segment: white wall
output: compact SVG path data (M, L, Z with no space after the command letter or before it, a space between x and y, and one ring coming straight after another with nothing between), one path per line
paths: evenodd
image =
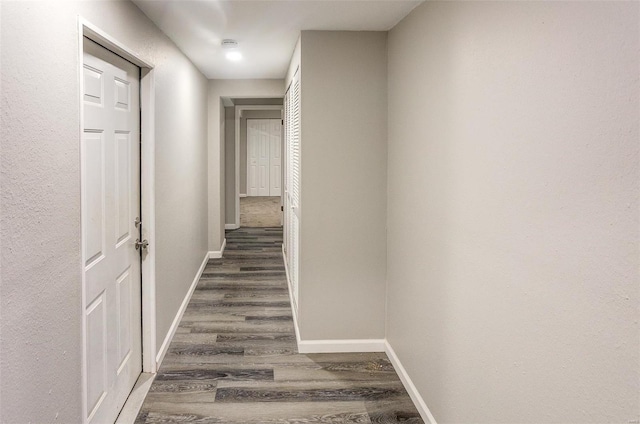
M299 324L301 340L364 339L384 339L386 255L386 200L387 66L386 62L387 34L383 32L302 31L301 40L301 190L299 297Z
M1 2L1 132L2 136L0 238L2 247L0 295L1 300L0 394L2 398L0 421L9 423L28 422L81 422L81 351L82 347L81 308L79 101L78 15L82 16L156 65L155 77L156 145L156 218L157 334L159 347L206 252L206 134L207 126L206 79L156 27L130 2Z
M221 97L237 98L282 97L284 80L278 79L267 79L263 80L208 80L208 129L209 133L208 140L208 165L213 172L209 172L208 199L208 242L210 251L220 251L224 238L225 210L225 150L223 122L225 121L224 109L221 105ZM235 185L235 172L233 172L234 183Z
M389 35L388 284L387 337L439 423L574 423L635 422L639 416L639 180L639 3L633 2L425 2L393 29Z

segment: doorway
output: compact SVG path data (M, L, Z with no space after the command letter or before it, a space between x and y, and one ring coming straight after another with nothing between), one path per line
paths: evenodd
M280 119L247 119L247 196L277 197L281 196L282 169L281 140L282 127Z
M275 227L281 225L281 216L280 211L282 188L282 127L280 119L247 119L247 197L240 199L240 227Z
M262 98L246 96L247 97L220 97L224 105L227 128L225 135L225 143L226 147L225 168L226 183L225 230L234 230L243 226L266 227L278 227L282 225L282 202L284 174L283 114L283 98L279 97ZM267 216L259 213L262 205L268 208ZM258 220L246 220L251 214ZM251 164L253 155L254 162L253 170ZM274 217L270 220L268 214Z

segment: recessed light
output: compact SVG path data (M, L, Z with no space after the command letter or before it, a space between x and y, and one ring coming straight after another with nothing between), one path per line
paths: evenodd
M241 52L237 51L227 51L225 55L228 60L233 61L238 61L242 59L242 55Z

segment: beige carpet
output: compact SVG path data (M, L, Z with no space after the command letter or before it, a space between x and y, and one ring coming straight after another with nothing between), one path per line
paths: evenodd
M280 197L245 197L240 199L240 227L277 227L281 225Z

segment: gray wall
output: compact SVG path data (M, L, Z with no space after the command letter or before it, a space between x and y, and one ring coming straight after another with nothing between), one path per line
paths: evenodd
M386 92L387 70L387 34L383 32L337 32L303 31L301 38L302 95L301 100L302 131L301 138L301 239L299 285L299 323L302 340L327 339L375 339L384 337L385 283L386 269L386 169L387 97Z
M225 204L225 224L231 224L235 222L235 135L235 107L224 107L225 119Z
M425 2L389 33L388 270L387 338L439 423L573 423L634 422L639 416L639 181L639 35L637 2Z
M244 111L240 123L240 167L239 171L240 177L240 194L247 194L247 126L246 119L281 119L283 113L279 110L257 110L255 111Z
M0 422L81 422L81 367L82 349L80 179L79 101L78 14L84 17L156 65L155 88L156 134L156 271L157 331L159 347L206 253L206 179L207 81L167 37L163 34L130 2L1 2L1 76L2 80L1 139L2 144L0 202L1 281L0 286L0 395L2 399Z

